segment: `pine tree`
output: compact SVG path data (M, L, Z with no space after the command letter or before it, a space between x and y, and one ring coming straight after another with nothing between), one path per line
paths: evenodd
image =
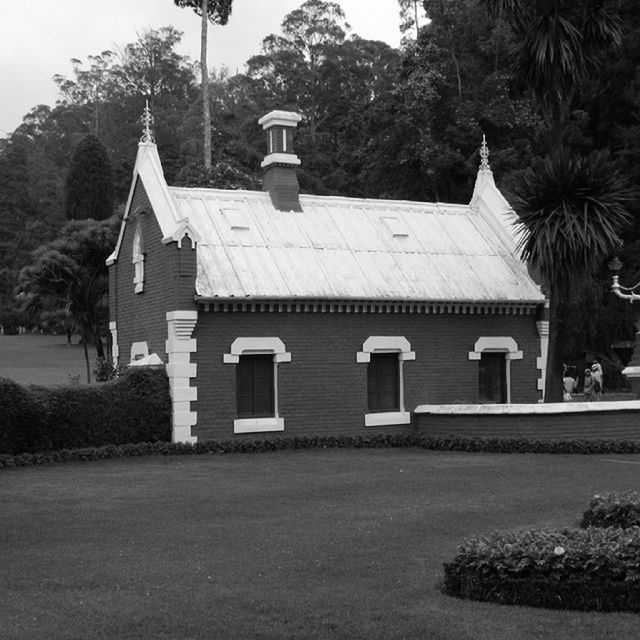
M104 145L94 134L88 134L79 144L74 153L66 180L65 187L65 208L67 219L74 220L91 218L97 220L103 220L109 218L113 212L113 200L114 182L112 165Z

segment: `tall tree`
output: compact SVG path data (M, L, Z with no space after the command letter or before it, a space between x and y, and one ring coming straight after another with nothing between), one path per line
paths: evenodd
M420 30L419 11L420 0L398 0L401 21L400 26L400 31L404 34L413 29L415 29L415 38L418 39Z
M23 268L20 275L18 298L26 308L37 314L44 310L59 309L68 314L80 331L83 339L87 372L87 381L90 382L90 366L87 349L87 344L95 344L98 358L104 358L103 337L106 333L108 317L108 277L106 260L112 251L116 241L119 224L116 216L106 220L98 221L92 219L71 221L62 229L59 238L41 247L34 252L31 264Z
M634 201L634 194L627 181L604 152L595 152L586 157L572 157L567 148L556 151L527 171L518 194L512 203L519 218L518 225L522 233L521 244L522 256L540 275L550 304L548 357L546 369L545 402L556 402L562 400L562 374L563 340L567 333L566 320L570 314L564 313L564 306L579 303L586 286L591 285L593 278L609 257L621 247L623 232L633 219L629 209Z
M65 188L65 206L68 219L73 220L89 218L100 220L110 217L113 212L113 169L105 147L95 135L89 134L79 144L73 157L66 181Z
M233 0L174 0L174 4L182 8L189 7L201 17L201 80L203 111L203 141L204 167L207 172L211 167L211 126L209 96L209 78L207 62L207 41L208 23L223 25L227 24L231 12Z
M517 75L526 88L531 90L538 100L547 122L550 144L556 148L562 145L568 130L567 124L577 90L601 67L607 53L621 42L623 27L619 12L620 0L499 0L479 0L498 19L507 23L513 32L512 54Z

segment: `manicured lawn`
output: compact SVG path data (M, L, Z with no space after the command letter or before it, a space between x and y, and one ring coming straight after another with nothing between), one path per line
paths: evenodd
M336 449L258 454L130 459L11 470L0 473L0 635L4 640L49 639L260 639L439 640L616 639L637 637L640 617L630 614L598 614L511 607L455 600L438 593L442 562L450 558L462 537L498 529L576 526L593 492L638 488L640 456L570 456L443 453L418 450L342 450Z
M9 378L23 384L53 385L68 384L71 377L78 377L81 384L86 383L86 369L83 346L78 344L78 337L74 336L72 346L67 345L66 336L56 335L23 334L15 336L0 335L0 377ZM92 379L96 356L95 349L92 345L89 352Z

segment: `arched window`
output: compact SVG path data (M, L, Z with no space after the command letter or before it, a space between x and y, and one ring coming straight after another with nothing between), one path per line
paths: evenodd
M133 242L132 259L134 266L134 278L133 280L135 293L141 293L144 288L144 262L145 258L144 253L144 244L140 225L138 225L135 230Z

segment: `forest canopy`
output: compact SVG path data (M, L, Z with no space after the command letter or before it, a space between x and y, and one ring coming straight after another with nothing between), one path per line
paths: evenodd
M507 200L516 193L528 169L547 156L557 138L549 118L561 118L562 142L570 152L584 157L594 151L605 151L636 188L640 182L640 130L637 120L640 103L640 5L634 0L562 0L555 4L567 10L604 8L620 32L615 43L590 54L584 68L563 91L562 113L556 112L539 83L529 82L523 71L522 36L531 12L545 3L492 0L398 0L398 10L405 34L400 48L358 37L350 28L339 3L309 0L285 17L279 33L264 38L260 54L248 60L243 74L216 67L209 73L208 96L212 136L211 169L203 168L202 103L198 63L176 52L183 34L170 26L140 32L136 40L113 51L97 52L83 61L73 60L72 74L54 76L60 97L54 106L36 105L24 116L22 124L0 143L0 325L20 311L14 294L20 270L30 263L33 250L55 239L68 218L68 177L81 141L98 139L107 154L112 180L111 195L115 211L122 213L142 126L140 119L147 100L154 118L154 134L168 184L259 189L265 140L256 120L272 109L292 109L304 116L297 133L296 150L302 162L298 177L303 193L466 203L470 199L478 165L478 149L484 133L491 151L491 168ZM617 310L626 321L610 324L608 308L617 304L606 296L606 274L595 275L588 314L577 311L569 347L573 353L610 351L611 342L634 336L629 311ZM640 217L627 229L622 257L632 274L640 273L637 245L640 234ZM582 39L593 38L586 25Z

